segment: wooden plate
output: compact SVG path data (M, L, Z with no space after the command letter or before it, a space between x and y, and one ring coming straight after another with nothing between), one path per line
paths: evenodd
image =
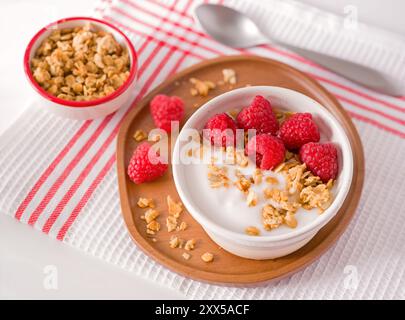
M311 78L299 71L280 62L264 58L251 56L227 56L203 62L187 69L164 82L140 102L128 115L121 126L117 143L117 162L119 186L123 216L128 229L136 244L147 254L163 265L178 273L191 278L218 284L246 285L259 283L281 278L297 271L315 260L331 246L345 230L354 214L362 190L364 175L364 157L361 142L357 132L350 118L333 95ZM287 256L272 260L259 261L241 258L231 254L220 248L212 241L188 212L184 211L180 220L186 221L189 226L187 230L175 233L182 239L197 239L196 249L190 252L192 258L186 261L182 256L183 249L170 249L168 242L173 233L168 233L165 226L165 220L167 216L166 196L171 195L174 199L179 200L170 169L161 179L148 184L136 185L129 180L126 171L130 158L137 144L133 138L134 132L138 129L149 131L155 127L149 113L149 102L158 93L181 96L187 106L186 117L190 116L196 109L195 105L201 105L208 100L230 89L228 85L218 86L207 98L191 97L189 78L194 77L204 80L218 81L222 79L223 68L232 68L238 73L238 83L234 88L249 85L269 85L289 88L300 92L316 100L326 108L339 120L346 131L352 145L354 158L354 176L349 194L338 214L303 248ZM146 223L140 218L145 211L136 206L139 197L154 198L161 215L158 219L162 226L156 237L156 243L146 232ZM199 256L208 251L214 253L215 261L208 264L203 262Z

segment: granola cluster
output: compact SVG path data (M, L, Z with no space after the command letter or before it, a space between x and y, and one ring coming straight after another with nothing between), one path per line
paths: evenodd
M215 89L216 85L211 81L204 81L196 78L192 78L188 81L194 86L190 90L191 95L194 96L198 96L204 97L208 96L210 90Z
M227 68L229 69L224 69L222 70L224 82L231 85L235 85L237 82L237 78L235 70L231 69Z
M71 29L62 29L54 30L50 36L42 42L31 61L31 69L34 78L40 86L50 94L64 100L85 101L101 98L111 94L124 84L129 75L130 61L127 49L122 47L115 39L112 34L96 29L92 25L87 24L84 26Z
M213 188L228 187L230 182L230 180L228 177L228 172L227 167L219 167L213 164L208 165L209 170L208 174L208 178L210 185L210 187Z
M137 203L137 204L139 208L147 209L144 214L140 218L145 221L146 225L146 232L147 234L152 236L156 234L160 229L161 228L160 223L155 220L159 217L160 213L155 209L155 205L153 200L148 198L144 198L140 197Z
M145 131L142 129L137 129L133 135L133 138L136 142L140 142L146 139L148 139L148 141L155 142L157 142L161 140L161 135L157 133L152 133L154 132L149 133Z
M229 68L227 69L223 69L222 72L223 80L221 80L216 83L212 81L208 80L201 80L194 77L189 79L189 81L192 86L190 90L190 94L195 97L198 96L202 97L206 97L209 95L210 91L214 89L218 86L222 86L228 84L231 90L237 83L237 75L235 70Z
M191 251L195 249L196 241L197 240L193 239L185 240L176 235L173 235L170 239L169 244L170 248L175 249L177 248L186 250L186 251L182 253L182 257L186 260L190 260L192 256L190 252Z
M213 261L214 259L214 255L212 253L208 252L204 253L201 257L201 258L204 262L209 263Z
M178 224L178 220L183 209L182 203L180 202L176 202L169 196L167 196L167 203L169 216L167 217L166 222L167 231L170 232L174 231L178 228L179 228Z
M139 142L144 140L148 137L146 132L144 130L140 129L136 130L133 136L133 137L135 140L135 141Z

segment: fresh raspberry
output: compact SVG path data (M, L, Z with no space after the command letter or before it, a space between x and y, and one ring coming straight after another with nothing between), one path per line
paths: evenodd
M162 129L169 133L171 132L171 122L176 121L180 122L184 117L184 103L182 99L178 97L174 96L170 97L162 94L154 97L151 102L150 107L151 114L155 124L158 128Z
M299 155L301 160L314 175L319 176L322 181L326 183L331 179L335 179L337 175L338 169L338 165L337 150L335 146L331 143L315 143L311 142L302 146L300 150Z
M252 158L256 155L256 165L261 169L265 170L269 170L275 167L283 161L285 156L285 149L284 145L280 139L269 134L260 134L253 137L248 143L245 149L245 153Z
M130 178L134 183L139 184L151 181L156 179L160 177L167 171L168 165L161 162L159 155L153 150L148 142L144 142L139 145L134 152L129 164L127 172Z
M284 143L287 149L292 150L298 149L305 144L311 142L318 142L320 139L320 134L317 126L313 120L311 113L298 113L293 115L285 121L282 124L279 131L279 136Z
M206 131L207 136L210 140L213 145L226 147L228 145L234 145L235 143L236 131L237 127L235 122L230 116L225 113L221 113L223 114L218 114L209 119L204 128L207 132Z
M257 134L262 133L269 133L275 135L277 131L279 126L275 115L272 109L270 102L262 96L256 96L250 106L246 107L238 114L237 119L238 126L246 130L251 129L256 129Z

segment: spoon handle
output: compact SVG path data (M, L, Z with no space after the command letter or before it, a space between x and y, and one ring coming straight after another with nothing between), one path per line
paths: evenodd
M335 57L310 50L289 45L284 43L279 43L284 47L329 69L334 72L362 85L366 86L376 91L394 96L401 96L405 94L405 89L400 85L400 81L389 75L369 67Z

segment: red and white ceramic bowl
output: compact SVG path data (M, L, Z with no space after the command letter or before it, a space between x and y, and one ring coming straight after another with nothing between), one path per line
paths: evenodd
M40 105L53 113L63 117L81 120L103 117L118 110L131 96L135 86L138 69L137 62L137 54L131 42L123 32L113 25L105 21L88 17L73 17L60 20L50 24L39 31L31 40L25 52L24 59L24 70L29 82L38 94L40 101ZM89 101L70 101L61 99L51 95L42 88L35 80L31 71L30 63L37 49L46 38L56 29L72 28L85 25L86 23L90 23L98 29L111 33L115 37L116 41L128 50L130 61L130 73L128 78L124 84L113 93L105 97Z

